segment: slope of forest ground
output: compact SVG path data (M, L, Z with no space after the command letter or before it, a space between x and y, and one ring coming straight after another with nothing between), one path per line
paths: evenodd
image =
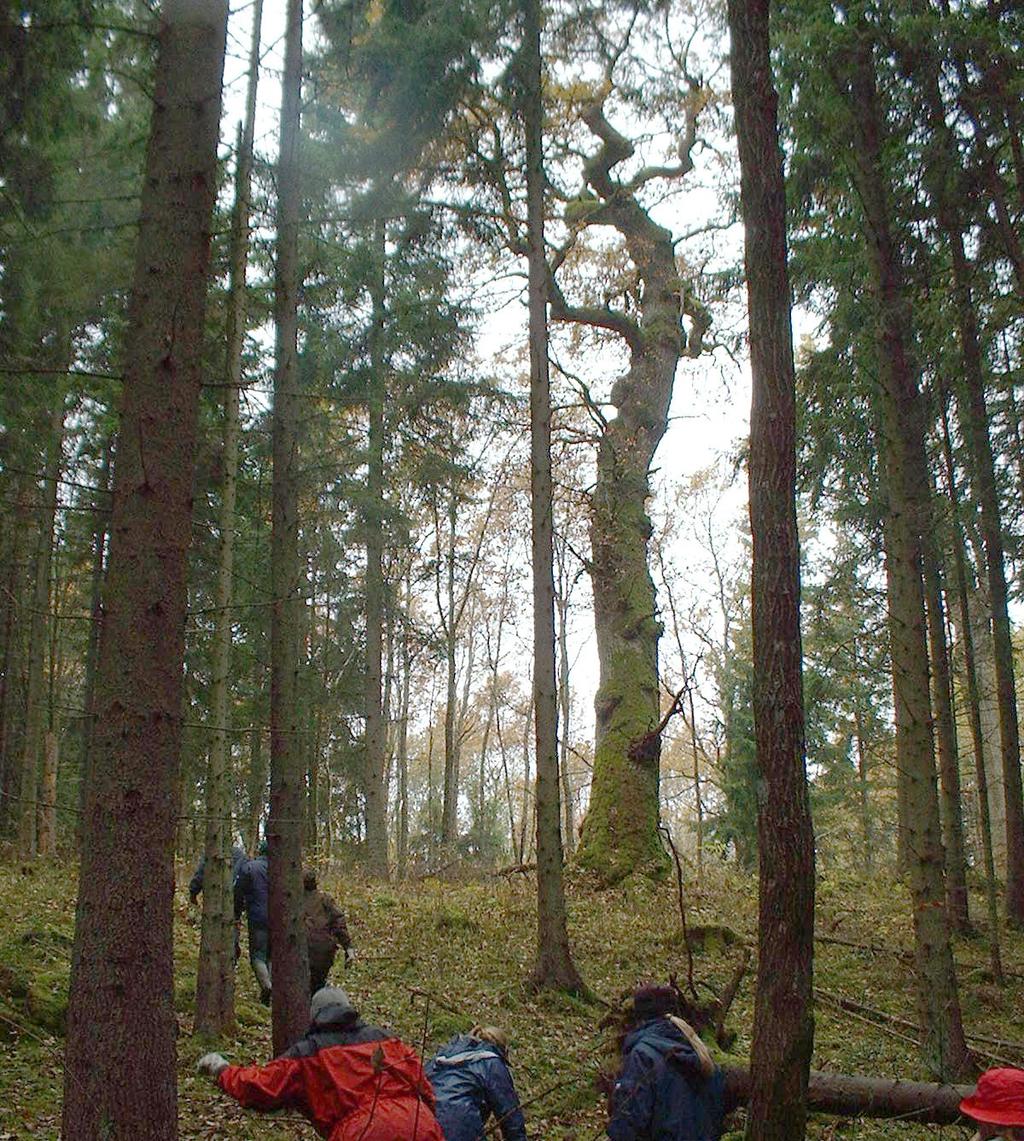
M346 971L337 963L332 978L346 987L367 1019L387 1025L428 1055L443 1039L479 1020L509 1029L513 1068L533 1139L593 1141L602 1135L603 1101L594 1078L614 1052L614 1031L599 1026L609 1007L562 996L529 994L523 985L533 958L535 902L532 878L521 875L457 882L428 879L401 885L381 885L327 871L321 882L346 908L359 959ZM74 916L74 868L40 864L4 868L0 898L0 1139L58 1136L62 1033ZM914 1018L908 964L892 953L847 946L852 943L898 951L911 945L907 896L898 884L829 877L818 884L818 933L825 938L816 947L816 986L823 992L816 1007L815 1069L926 1080L905 1027L872 1027L865 1016L840 1012L826 995L840 996L905 1019ZM570 927L577 964L598 997L615 1006L636 982L677 976L684 986L689 971L676 885L640 883L598 893L585 881L569 877ZM313 1131L292 1116L261 1117L241 1110L194 1073L194 1061L209 1046L190 1037L199 931L197 910L189 908L183 887L178 894L176 934L181 1138L313 1138ZM1003 1060L1024 1065L1024 1046L1015 1051L1008 1043L1024 1042L1024 934L1008 934L1003 949L1009 985L1000 990L991 980L985 939L958 939L956 949L966 1030L1004 1040L1003 1046L982 1045ZM757 880L718 866L707 874L702 892L688 889L687 927L722 925L754 941ZM265 1060L269 1053L269 1012L259 1004L245 959L238 968L238 1036L220 1047L232 1061ZM711 933L693 952L693 979L704 998L727 987L743 948ZM809 1136L920 1138L937 1127L819 1117L812 1120ZM728 1062L742 1063L749 1051L754 979L752 963L727 1022L738 1035ZM955 1125L944 1132L953 1139L967 1134Z

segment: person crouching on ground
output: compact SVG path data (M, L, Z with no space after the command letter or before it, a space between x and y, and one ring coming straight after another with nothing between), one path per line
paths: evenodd
M1024 1070L1006 1067L990 1069L982 1073L978 1079L974 1093L961 1101L959 1107L961 1112L973 1119L979 1126L974 1141L986 1141L990 1138L1003 1137L1010 1141L1024 1141Z
M437 1103L435 1112L447 1141L476 1141L485 1136L487 1119L493 1114L504 1141L527 1141L524 1119L507 1060L507 1038L500 1028L476 1026L466 1035L459 1035L447 1042L426 1065L426 1073L433 1086Z
M221 1089L247 1108L266 1111L289 1107L304 1114L323 1138L341 1141L445 1141L434 1114L434 1095L415 1050L385 1030L364 1023L342 988L325 987L311 998L311 1025L306 1035L281 1055L264 1066L232 1066L218 1053L203 1055L196 1069L211 1076Z
M717 1141L722 1129L724 1084L721 1072L693 1028L679 1016L680 1010L677 992L669 986L643 986L634 992L631 1025L622 1042L622 1064L612 1092L611 1117L605 1132L610 1141L657 1141L664 1138L684 1138L688 1141Z

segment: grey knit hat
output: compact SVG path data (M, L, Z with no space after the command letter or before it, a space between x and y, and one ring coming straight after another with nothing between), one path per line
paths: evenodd
M326 986L320 989L312 996L310 1011L311 1020L315 1022L319 1014L329 1008L340 1008L338 1013L342 1014L354 1009L346 991L340 987Z

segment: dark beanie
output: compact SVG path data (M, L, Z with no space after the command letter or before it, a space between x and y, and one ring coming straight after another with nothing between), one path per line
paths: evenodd
M676 992L671 986L646 985L635 990L633 997L634 1016L639 1022L678 1011L678 997Z

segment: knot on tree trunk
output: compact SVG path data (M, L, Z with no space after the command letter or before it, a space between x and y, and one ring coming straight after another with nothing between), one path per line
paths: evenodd
M646 767L654 768L660 763L661 741L661 726L647 733L631 742L626 755L632 763Z

